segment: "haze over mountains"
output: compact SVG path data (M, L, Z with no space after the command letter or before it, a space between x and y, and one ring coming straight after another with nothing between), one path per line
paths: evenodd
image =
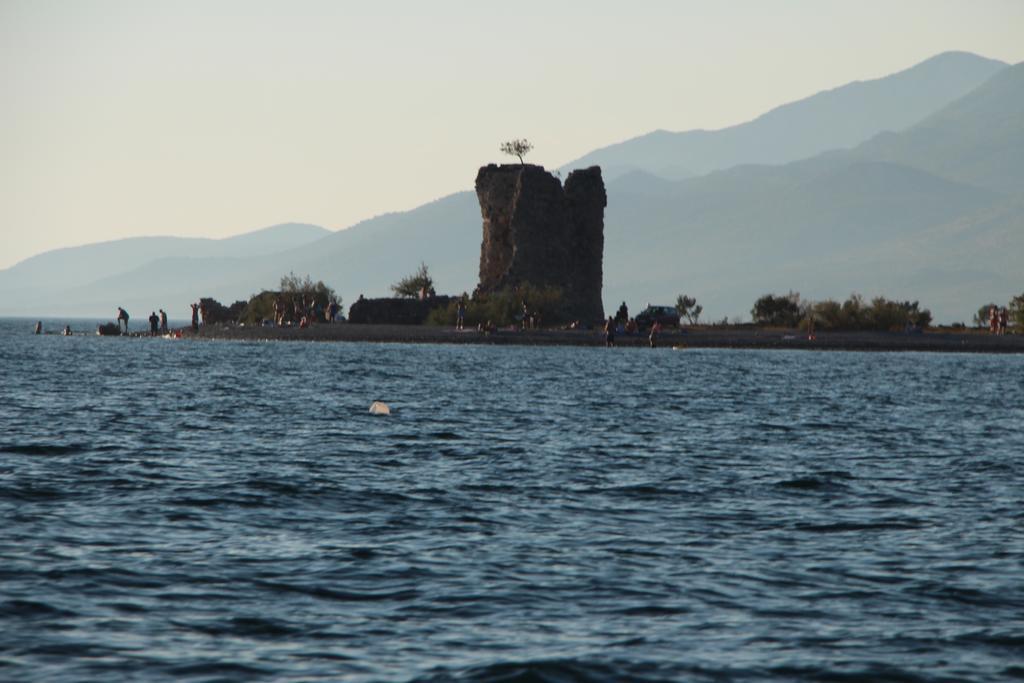
M776 108L749 122L715 131L698 130L683 132L658 131L596 150L566 165L566 169L600 165L607 181L634 170L642 170L669 179L679 179L704 174L742 164L781 164L809 157L827 150L852 147L883 131L903 130L968 92L1005 67L1005 63L962 52L949 52L941 54L904 71L879 79L855 82Z
M648 302L671 303L680 292L696 296L711 319L748 315L754 300L763 293L796 290L810 298L844 298L852 292L920 300L942 321L967 320L983 302L1007 300L1024 289L1019 266L1024 240L1024 65L1008 66L965 53L947 53L887 78L844 86L776 109L749 123L714 132L654 133L590 153L572 166L602 163L607 185L604 303L610 311L625 299L634 310ZM440 292L471 291L476 282L481 234L479 209L474 193L463 191L405 213L383 215L334 234L314 226L282 226L229 240L137 239L48 252L0 272L0 313L8 315L111 315L120 304L139 315L159 307L183 318L189 302L206 295L228 302L274 286L289 271L327 281L350 303L360 294L379 296L422 261L429 264ZM477 169L466 169L469 184Z
M0 272L0 291L34 288L63 287L62 282L70 281L79 284L103 279L106 273L133 270L156 259L188 258L200 255L207 258L227 257L236 258L258 257L277 253L295 246L312 242L331 234L330 230L314 225L289 223L273 226L224 239L164 237L138 237L54 250L30 258Z

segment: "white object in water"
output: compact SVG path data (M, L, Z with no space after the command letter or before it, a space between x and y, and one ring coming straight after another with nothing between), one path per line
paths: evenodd
M377 415L389 415L391 411L388 405L380 401L374 401L371 405L369 409L370 414Z

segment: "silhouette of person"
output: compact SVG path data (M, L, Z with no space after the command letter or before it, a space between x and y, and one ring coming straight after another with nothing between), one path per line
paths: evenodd
M615 330L616 324L613 317L609 316L605 324L604 328L606 347L613 347L615 339Z
M155 311L154 310L148 318L150 325L151 336L157 336L159 323L160 320Z
M199 305L196 303L192 303L191 306L192 311L191 318L191 323L193 331L197 332L199 328Z
M655 348L657 343L657 339L662 329L662 325L660 321L655 320L652 325L651 330L649 336L649 340L650 348Z
M160 331L162 334L166 334L169 332L167 314L163 309L159 309Z
M119 331L122 320L124 324L124 334L128 334L128 330L129 316L128 312L122 307L118 307L118 314L117 318Z

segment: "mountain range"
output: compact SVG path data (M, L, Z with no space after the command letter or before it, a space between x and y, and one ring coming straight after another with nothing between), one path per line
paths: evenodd
M844 298L852 292L919 300L942 321L966 320L984 302L1005 300L1024 289L1018 264L1024 241L1024 65L1011 66L965 53L946 53L886 78L851 84L777 108L748 123L718 131L656 132L592 152L568 167L601 164L607 184L604 302L609 311L624 299L634 310L646 303L672 303L679 292L695 296L712 318L744 316L760 294L796 290L810 298ZM473 192L459 192L408 212L383 215L334 233L311 225L283 225L225 240L141 238L46 252L0 272L0 313L8 315L106 315L120 305L142 311L162 307L183 318L189 302L206 295L227 302L276 285L281 276L291 271L330 283L346 300L387 294L389 285L426 262L442 292L472 291L476 281L481 235L480 211Z

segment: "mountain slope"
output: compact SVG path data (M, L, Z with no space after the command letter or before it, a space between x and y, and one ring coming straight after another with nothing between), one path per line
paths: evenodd
M115 272L98 271L87 280L72 287L46 282L37 285L0 288L0 304L4 315L104 315L122 305L134 315L163 307L173 316L186 317L189 303L207 295L228 303L277 286L282 276L292 272L322 280L336 289L345 303L351 303L361 292L368 296L388 296L390 284L413 272L422 260L429 263L439 291L471 291L475 285L480 245L480 217L474 193L464 192L439 200L411 212L383 215L336 233L327 232L326 237L278 252L242 258L224 254L226 250L169 255L135 262L131 268Z
M1024 251L1024 175L1022 171L1024 64L1006 68L970 94L901 133L881 135L850 151L835 152L777 167L741 167L673 184L652 184L646 193L631 189L632 181L611 183L607 247L606 280L632 302L660 291L668 302L675 287L702 298L707 308L741 315L760 293L796 289L815 298L845 296L851 291L921 299L943 320L963 320L973 312L971 301L1006 300L1020 289L1018 258ZM658 249L636 249L638 232L658 245ZM630 225L629 235L615 232Z
M1024 65L1017 65L1002 70L974 91L925 119L900 135L879 135L854 151L861 157L909 165L954 180L1007 193L1020 193L1024 187Z
M1024 201L1019 151L1024 143L1020 102L1024 95L1024 64L1002 69L986 83L904 131L877 136L851 150L834 151L783 165L743 165L680 181L669 181L638 170L607 182L604 303L609 310L625 299L633 310L645 303L671 303L680 292L695 295L712 318L747 316L755 299L766 292L796 290L811 298L844 298L851 292L921 300L941 321L965 320L986 300L1004 301L1021 290L1019 259L1024 250ZM179 316L196 297L212 295L226 303L275 285L289 271L327 281L350 304L358 295L385 296L392 284L424 262L429 265L440 293L471 291L477 282L482 222L474 193L463 191L408 212L382 216L276 253L236 258L189 248L186 254L141 260L118 272L104 272L70 289L36 287L0 291L4 314L86 314L125 305L132 312L162 307Z
M969 92L1005 67L1004 63L961 52L946 52L904 71L879 79L851 83L777 108L749 122L717 131L698 130L683 132L658 131L594 151L566 165L565 169L601 165L608 181L632 170L642 170L668 178L678 179L690 175L700 175L741 164L781 164L813 156L827 150L852 147L883 131L901 131Z
M291 223L277 225L232 237L220 239L163 237L142 237L111 241L49 251L30 258L0 272L0 290L46 288L56 285L61 289L80 285L115 274L130 272L155 259L174 257L188 258L221 257L250 258L278 252L291 246L310 243L327 235L330 231L318 226Z

